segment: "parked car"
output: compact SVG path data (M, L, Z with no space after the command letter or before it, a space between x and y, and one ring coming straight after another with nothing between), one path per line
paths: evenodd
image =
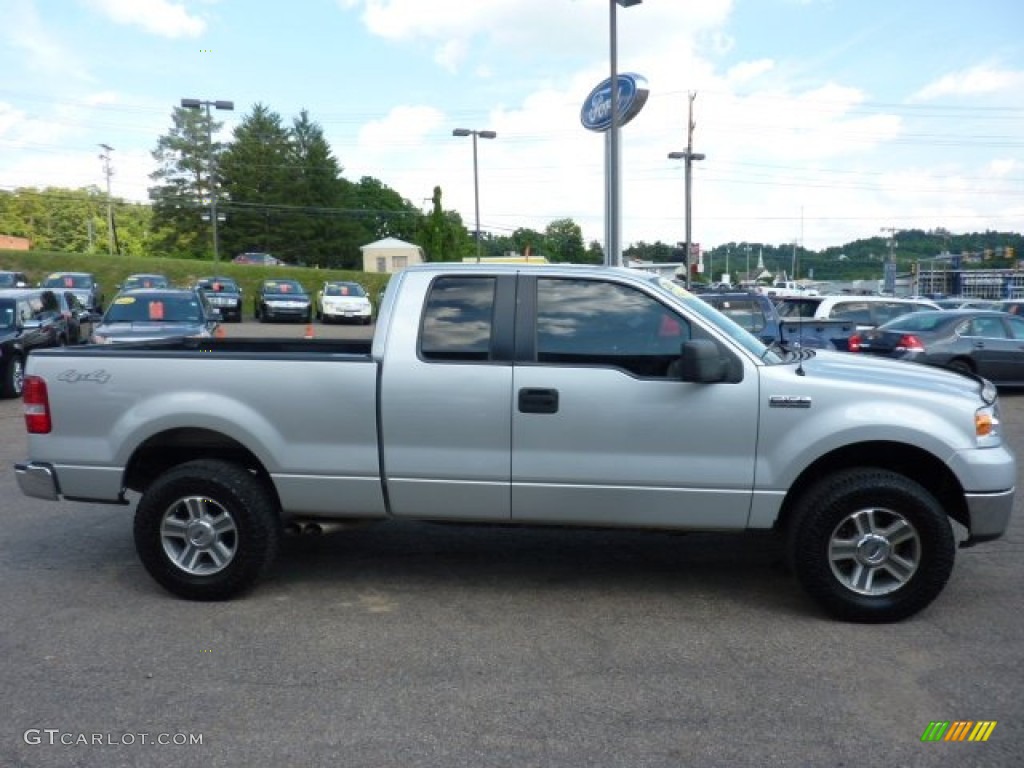
M874 329L863 332L850 339L850 352L901 359L980 375L998 385L1024 386L1024 318L993 310L960 309L920 312L904 315Z
M72 289L88 308L98 313L103 313L104 296L100 285L93 274L84 272L56 272L51 274L41 283L41 287L59 289Z
M222 276L209 276L199 278L193 287L199 291L203 292L211 306L220 310L222 317L227 321L241 322L243 313L243 290L233 278Z
M115 297L100 323L93 330L92 341L97 344L105 344L178 338L211 338L219 326L220 312L211 307L201 292L193 289L136 289L122 292Z
M1024 300L1017 299L1015 300L1007 300L998 302L995 308L1001 311L1016 315L1024 315Z
M700 298L718 310L769 346L776 345L784 349L808 348L846 351L849 337L857 331L855 325L849 321L835 319L823 320L812 318L782 318L769 295L758 292L734 291L708 291L695 294Z
M7 288L20 288L29 287L30 284L25 272L11 271L0 271L0 289Z
M268 266L280 266L286 263L268 253L254 252L246 252L238 255L232 259L233 263Z
M776 302L780 315L784 318L803 317L821 319L839 319L854 322L859 330L876 327L904 314L926 310L936 310L941 308L932 300L877 296L833 295L816 297L783 297Z
M963 309L967 308L980 309L988 309L999 310L999 300L974 299L961 297L951 297L949 298L935 299L931 300L942 309Z
M159 274L135 274L127 276L122 283L117 286L118 290L125 291L140 288L170 288L170 282L166 276Z
M55 290L53 292L57 299L59 310L66 322L66 343L70 345L88 343L92 335L93 327L99 316L84 305L76 293L69 290L63 291Z
M311 299L303 286L297 280L263 280L254 299L254 315L257 320L264 322L282 319L296 319L311 323L313 311Z
M68 323L60 308L60 302L54 291L35 288L0 289L0 395L10 398L20 396L23 388L25 361L30 352L36 349L63 345L68 343Z
M326 281L318 293L316 299L316 318L326 323L334 321L353 320L368 325L372 320L373 311L371 302L364 287L357 282L343 281Z

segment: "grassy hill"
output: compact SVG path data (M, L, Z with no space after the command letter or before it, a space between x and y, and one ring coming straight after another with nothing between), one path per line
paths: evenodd
M166 275L174 286L188 286L201 276L220 275L235 278L248 297L253 295L260 281L270 278L297 279L313 296L324 280L349 280L361 283L373 298L386 283L390 275L340 270L291 267L269 267L187 259L144 258L91 254L0 250L0 270L24 271L34 286L52 272L65 271L91 272L97 277L108 302L116 291L116 286L127 276L134 273L156 273ZM245 312L251 312L251 300L247 299Z

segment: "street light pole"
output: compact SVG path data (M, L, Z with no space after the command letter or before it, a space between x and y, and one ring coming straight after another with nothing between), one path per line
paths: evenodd
M219 261L218 227L217 212L217 188L215 176L215 159L212 142L212 124L210 112L211 105L219 110L226 110L230 111L234 109L233 101L219 100L214 101L184 98L180 102L182 108L195 109L205 108L207 128L208 178L210 189L210 214L214 262Z
M611 116L608 132L608 154L606 188L606 245L605 264L611 266L622 266L621 246L621 221L620 200L621 196L620 163L620 143L618 93L617 50L617 27L616 14L617 6L628 8L640 4L643 0L610 0L610 82L611 86L610 99Z
M452 131L453 136L463 137L472 136L475 213L476 257L478 264L481 260L481 242L479 196L478 157L477 154L477 138L494 139L497 135L495 131L489 130L476 130L457 128Z

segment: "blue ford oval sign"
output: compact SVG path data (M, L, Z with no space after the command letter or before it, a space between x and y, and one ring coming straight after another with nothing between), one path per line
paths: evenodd
M617 98L618 126L625 125L639 113L646 102L648 95L647 80L636 73L621 73L616 76L618 84ZM588 130L605 133L611 126L612 117L611 110L611 78L609 77L596 86L584 101L580 116L582 125Z

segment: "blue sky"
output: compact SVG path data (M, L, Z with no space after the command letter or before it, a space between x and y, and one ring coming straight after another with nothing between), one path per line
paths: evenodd
M457 209L471 228L474 221L471 141L451 136L453 127L496 130L498 139L479 143L481 228L503 233L569 216L582 226L586 240L603 240L604 198L603 137L583 130L578 118L584 96L609 73L609 0L156 0L0 0L0 187L105 185L98 144L114 146L112 192L118 197L145 201L155 142L170 126L170 111L183 97L234 100L235 112L222 112L224 139L256 102L264 103L289 123L303 108L322 126L348 179L373 175L418 206L440 185L445 207ZM708 247L730 241L803 244L814 249L876 235L884 228L1024 231L1024 5L1015 0L977 0L970 4L898 0L645 0L617 13L619 69L647 77L651 94L642 112L622 130L622 243L682 240L685 236L683 168L666 154L686 147L687 93L696 91L694 148L707 158L694 166L692 238Z

